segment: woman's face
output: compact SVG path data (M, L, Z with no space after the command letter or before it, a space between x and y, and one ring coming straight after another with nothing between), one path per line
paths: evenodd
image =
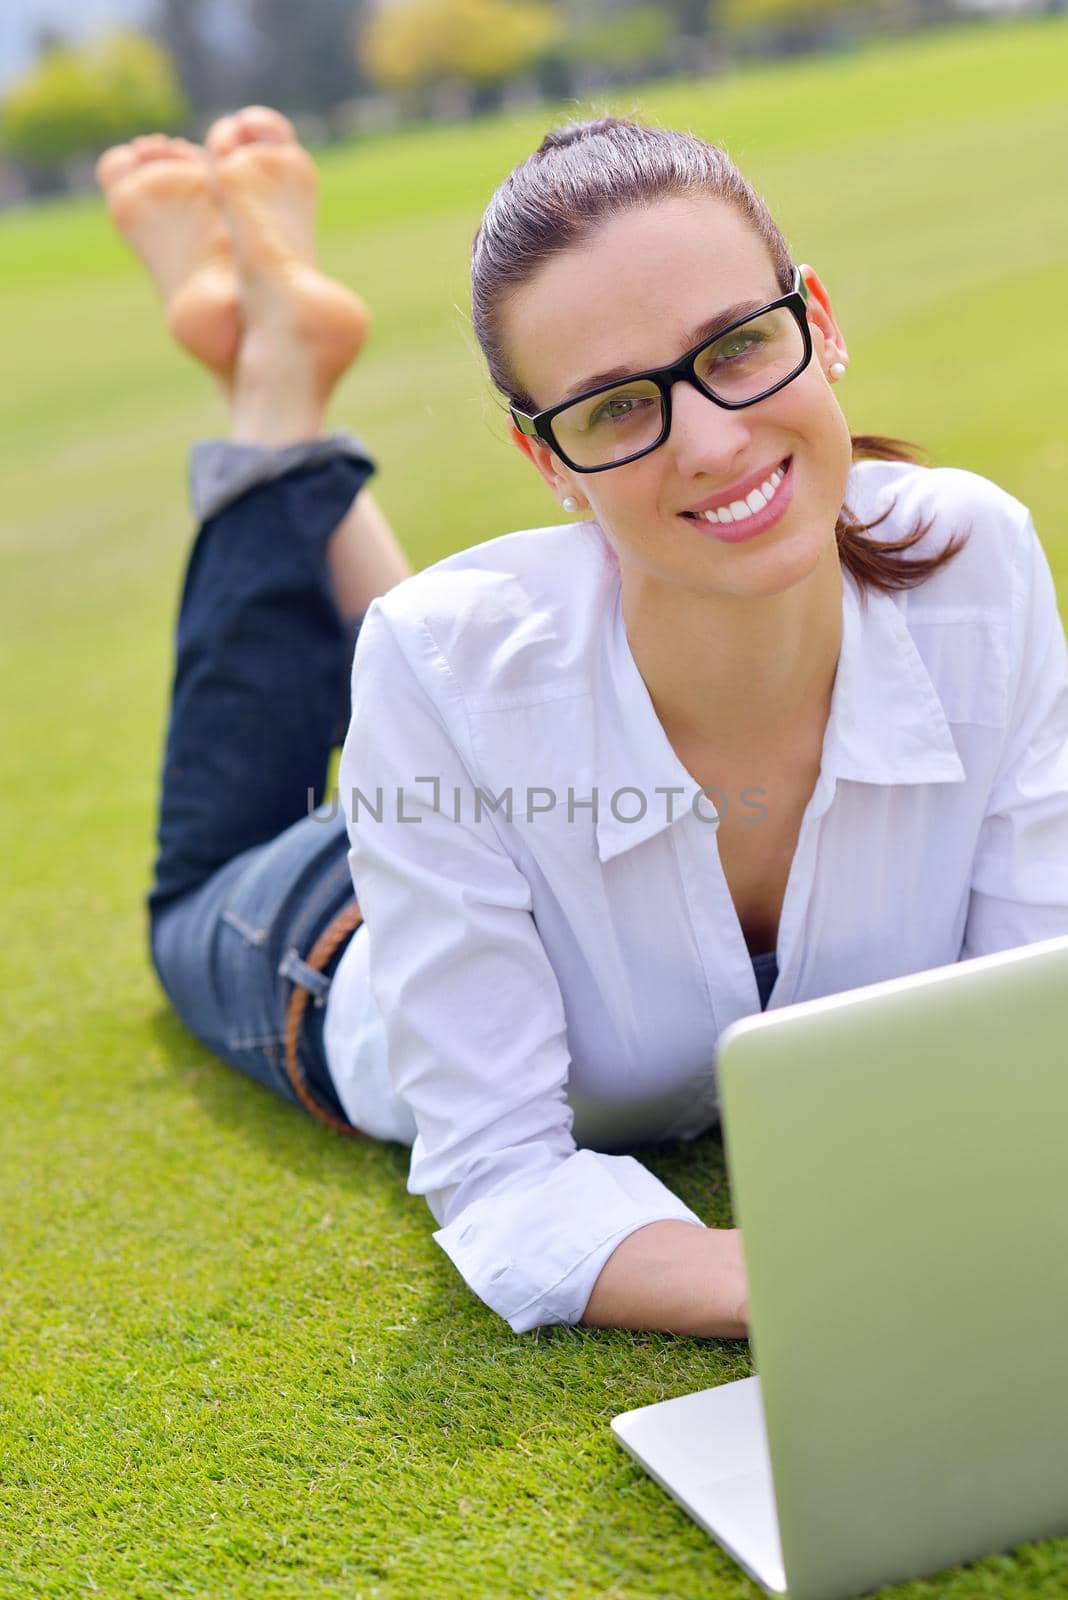
M814 355L808 367L781 391L740 411L725 411L686 382L673 388L671 434L661 447L634 462L596 474L573 473L543 442L513 434L560 500L567 494L590 508L615 549L627 578L680 585L695 592L756 596L781 592L804 579L831 550L851 459L850 434L827 377L830 365L847 357L825 292L816 275L805 269ZM513 370L539 410L549 408L609 371L637 372L671 363L699 342L701 327L723 310L747 302L768 303L782 294L764 243L737 211L712 197L669 198L648 208L626 211L600 226L588 241L547 262L503 307L502 332ZM711 523L698 512L736 501L781 470L785 474L768 508L781 507L768 525L738 541L746 525Z

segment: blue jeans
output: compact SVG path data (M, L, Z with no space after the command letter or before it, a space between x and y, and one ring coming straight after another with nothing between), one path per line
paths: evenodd
M329 976L342 951L319 977L302 960L334 915L354 900L343 817L323 821L308 814L323 798L328 762L348 723L351 661L358 625L340 618L324 560L326 544L373 469L369 460L346 458L295 471L249 491L205 522L198 533L185 579L177 630L177 659L162 776L157 861L149 901L151 958L164 989L188 1030L223 1059L290 1101L300 1103L284 1066L284 1018L296 983L313 993L299 1041L299 1061L317 1102L328 1115L346 1120L327 1071L321 1033Z

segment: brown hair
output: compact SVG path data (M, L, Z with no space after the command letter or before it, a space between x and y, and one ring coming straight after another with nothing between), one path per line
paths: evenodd
M627 119L608 117L551 130L534 153L512 171L491 197L472 247L472 320L494 384L520 410L533 410L533 398L519 387L504 350L499 313L503 300L549 260L588 238L601 222L623 210L690 193L710 194L735 208L765 242L783 294L791 288L794 262L786 240L760 196L722 149L684 132L651 128ZM957 534L935 555L904 557L931 529L930 521L918 521L902 539L884 542L866 536L888 516L892 506L873 522L862 523L843 504L835 528L841 561L859 584L888 592L914 587L958 553L966 538ZM918 448L895 438L852 434L853 458L917 462Z

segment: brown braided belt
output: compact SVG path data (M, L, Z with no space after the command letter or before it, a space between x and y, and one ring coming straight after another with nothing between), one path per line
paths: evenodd
M362 1131L338 1117L319 1103L313 1094L299 1061L298 1046L301 1026L311 995L308 989L296 984L287 1007L284 1036L286 1072L299 1101L311 1115L346 1137L363 1137ZM322 972L338 948L363 922L362 913L355 899L337 915L320 936L305 959L306 965L318 972Z

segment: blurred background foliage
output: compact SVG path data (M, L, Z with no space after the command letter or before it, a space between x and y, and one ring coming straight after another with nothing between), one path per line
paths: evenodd
M543 56L563 33L563 20L559 11L542 0L407 0L374 10L358 46L369 77L383 89L405 91L448 82L477 87L502 84Z
M813 51L848 50L876 35L890 36L975 18L1065 10L1066 0L110 0L111 10L93 15L123 17L128 25L100 36L56 6L56 0L22 0L23 26L31 32L29 65L0 79L0 204L89 184L93 158L109 144L148 129L199 136L212 116L241 103L267 102L293 115L304 137L317 144L411 121L457 121L500 108L579 98L658 78L715 76L741 61L795 57Z
M189 122L190 109L169 52L156 41L132 32L117 32L80 50L58 43L44 51L36 67L13 86L3 106L3 139L6 152L43 186L73 156L92 153L149 128L175 133Z

